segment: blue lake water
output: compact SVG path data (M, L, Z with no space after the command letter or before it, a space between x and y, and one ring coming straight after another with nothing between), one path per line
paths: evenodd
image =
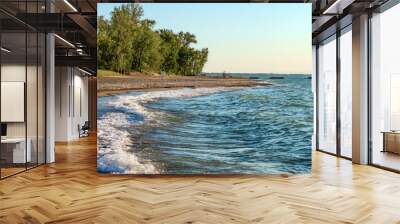
M133 92L110 96L98 97L98 171L106 173L159 173L163 174L244 173L258 174L309 173L311 168L311 141L313 130L313 98L309 76L297 75L286 76L282 79L270 79L270 75L254 75L240 75L243 76L256 76L275 85L269 86L238 88L186 88L182 89L144 92Z

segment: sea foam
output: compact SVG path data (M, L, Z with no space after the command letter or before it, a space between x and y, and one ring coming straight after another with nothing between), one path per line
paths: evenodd
M149 161L143 161L135 155L132 151L128 151L132 145L132 141L127 128L133 126L129 122L127 114L119 112L108 112L98 120L98 170L105 173L142 174L153 174L161 172ZM186 98L206 95L222 91L232 90L236 88L215 87L217 88L187 88L172 90L157 91L145 92L139 95L121 95L115 100L109 103L112 107L123 109L137 114L141 114L145 119L146 123L153 122L162 122L158 119L164 114L161 112L148 109L143 104L163 98Z
M127 151L132 143L129 134L125 129L128 124L127 115L123 113L107 113L102 119L98 121L98 162L97 167L100 172L112 173L135 174L139 173L142 174L154 174L159 172L150 161L141 161L134 153Z
M127 95L119 96L118 100L111 103L114 107L127 109L128 110L143 115L147 119L154 119L157 115L161 115L163 113L150 110L143 106L145 104L159 99L166 98L187 98L212 94L217 92L233 90L240 87L216 87L214 88L186 88L170 90L155 91L145 92L140 95Z

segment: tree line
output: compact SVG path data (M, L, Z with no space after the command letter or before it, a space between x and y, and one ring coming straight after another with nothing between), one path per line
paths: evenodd
M132 71L145 72L156 72L180 75L196 75L201 73L208 56L208 49L204 48L200 50L191 47L191 45L197 43L195 35L188 32L183 32L175 33L171 30L165 29L155 30L155 20L143 19L143 10L141 6L134 3L123 5L114 9L110 21L102 17L98 17L98 29L97 33L98 51L98 68L103 69L112 70L120 73L127 74Z

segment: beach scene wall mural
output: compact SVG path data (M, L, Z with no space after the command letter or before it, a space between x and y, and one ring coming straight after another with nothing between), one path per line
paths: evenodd
M240 4L170 3L99 3L97 39L98 47L98 142L97 169L100 173L123 174L308 174L311 170L311 147L313 128L313 111L314 103L311 80L312 64L311 25L311 4L281 4L247 3Z

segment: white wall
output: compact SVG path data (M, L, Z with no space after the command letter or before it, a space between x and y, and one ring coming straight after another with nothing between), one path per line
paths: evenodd
M55 70L55 114L54 112L55 118L55 141L64 141L68 140L69 126L68 121L69 113L68 109L69 107L68 100L69 102L68 90L70 82L69 69L66 67L56 67Z
M26 68L24 63L24 65L12 64L3 64L1 67L2 71L1 73L2 77L2 81L20 81L25 82L25 76L26 72L25 70Z
M76 111L74 112L73 110L74 119L72 119L72 127L74 127L72 130L72 134L73 136L77 136L79 135L77 127L79 123L80 127L81 126L86 122L84 121L88 121L88 78L85 76L81 76L84 74L75 69L74 81L73 86L74 84L74 96L75 104L74 108L71 109Z
M24 138L26 135L30 143L29 147L31 148L32 162L44 163L44 153L45 148L44 135L45 133L44 128L45 124L44 115L44 94L45 90L43 89L44 83L43 81L44 75L40 66L32 65L25 66L25 64L9 63L11 64L2 64L1 68L2 74L2 82L22 82L26 84L26 108L24 101L22 108L19 108L20 112L27 115L26 120L19 122L5 122L7 125L7 137L12 138ZM16 111L8 111L16 108L5 107L1 107L2 112L11 113L16 113ZM20 94L24 94L24 90L20 90ZM7 95L2 95L2 97L7 98ZM39 161L35 160L39 159Z
M55 141L70 141L79 138L78 125L82 126L88 119L88 78L81 72L78 69L70 67L56 67L55 98Z
M25 63L24 65L14 64L3 64L1 67L1 81L12 81L25 82L25 78L26 70ZM25 137L25 122L11 122L7 123L7 136L10 137ZM7 110L7 108L1 108L1 110Z

